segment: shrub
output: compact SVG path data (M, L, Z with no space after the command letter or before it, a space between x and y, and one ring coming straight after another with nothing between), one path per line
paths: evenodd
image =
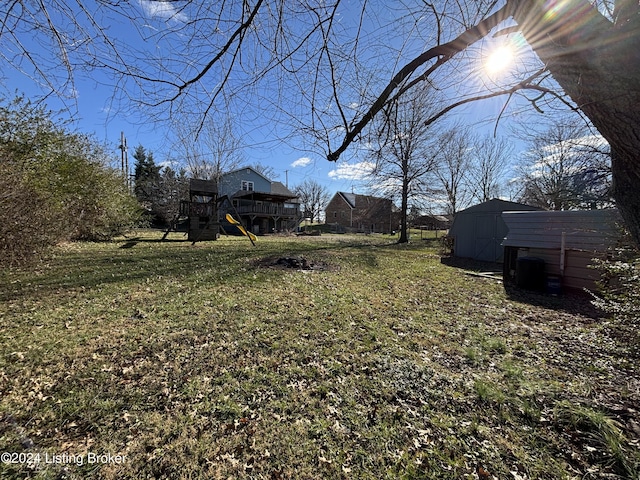
M600 271L601 277L599 283L601 293L594 295L593 304L609 313L613 314L615 318L626 323L633 322L638 322L638 313L640 309L640 251L636 248L627 246L616 249L610 258L605 260L596 260L593 266Z
M106 240L133 227L139 216L140 207L135 199L130 193L120 174L106 166L100 148L90 144L91 140L77 137L69 140L76 150L67 152L63 155L51 157L45 162L41 162L37 169L37 175L29 180L38 191L48 191L49 200L53 207L61 213L63 229L59 238L67 240ZM89 149L99 149L92 153Z
M24 263L36 257L48 247L56 242L60 235L60 215L42 195L24 181L22 173L11 164L4 162L0 162L0 266L10 266Z
M69 132L52 120L51 115L41 107L33 106L21 97L6 105L0 104L0 249L4 263L11 265L25 262L36 257L48 247L60 241L81 239L98 240L110 238L133 226L139 217L139 208L136 201L128 191L121 176L107 166L109 160L104 148L91 137Z

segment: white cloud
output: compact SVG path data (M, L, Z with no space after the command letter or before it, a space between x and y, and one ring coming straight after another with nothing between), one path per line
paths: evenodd
M309 165L312 161L310 158L306 157L301 157L293 162L292 164L291 162L291 167L295 168L298 167L303 167Z
M531 165L530 170L532 176L538 178L543 176L546 169L555 168L562 162L564 162L563 168L565 174L570 174L581 171L584 167L580 159L583 153L592 154L591 149L604 153L610 150L608 143L601 135L586 135L588 136L577 137L546 145L533 152L534 155L540 156L540 160Z
M147 15L153 18L159 18L167 20L173 20L179 22L184 22L188 21L187 15L177 10L171 2L152 0L139 0L139 4Z
M330 178L338 180L361 180L370 175L375 167L375 163L364 161L353 164L344 164L339 166L335 169L330 171L328 175Z

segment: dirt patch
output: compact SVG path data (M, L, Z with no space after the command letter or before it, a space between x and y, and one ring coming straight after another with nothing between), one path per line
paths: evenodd
M303 256L284 256L280 257L269 257L258 260L257 266L265 268L287 269L307 271L316 271L335 270L327 262L309 259Z

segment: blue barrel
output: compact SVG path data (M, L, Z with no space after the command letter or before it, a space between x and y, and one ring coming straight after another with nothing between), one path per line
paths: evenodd
M547 286L546 290L548 294L555 295L560 295L562 292L562 282L561 277L554 275L549 275L547 278Z

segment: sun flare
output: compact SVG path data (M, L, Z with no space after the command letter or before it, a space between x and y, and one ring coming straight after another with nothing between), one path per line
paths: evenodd
M490 75L495 75L503 72L513 64L514 58L514 52L512 48L508 46L501 46L492 51L485 61L485 68Z

